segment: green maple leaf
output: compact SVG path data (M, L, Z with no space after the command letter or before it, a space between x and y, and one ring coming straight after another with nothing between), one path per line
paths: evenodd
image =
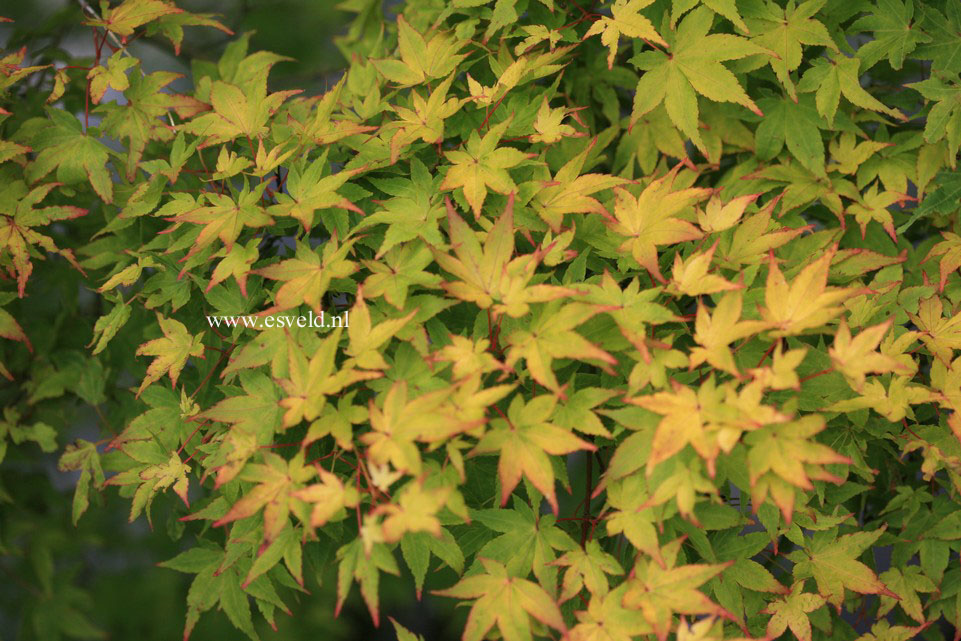
M170 83L179 78L180 74L164 71L159 71L145 75L134 73L128 78L129 86L124 92L126 105L111 103L98 106L93 113L103 114L102 126L105 132L118 139L126 139L129 148L126 170L128 180L133 180L134 172L142 157L147 142L154 140L166 142L174 138L174 133L164 120L169 110L173 109L182 117L203 111L204 105L195 99L165 90ZM179 170L196 147L196 143L190 146L188 154L181 136L179 155L177 143L171 150L170 171L169 177L174 183Z
M767 625L766 633L769 638L778 638L788 627L799 641L812 641L812 631L808 614L825 604L825 600L821 595L803 592L804 581L798 581L792 588L790 594L769 603L763 612L772 615Z
M873 32L873 39L859 47L858 56L863 62L863 68L868 69L886 56L893 69L900 70L907 56L912 53L919 44L931 42L932 37L920 29L914 22L914 1L903 2L899 0L876 0L877 4L872 13L855 21L848 29L853 33L867 31Z
M759 115L763 115L759 108L747 95L732 72L722 65L722 61L735 60L750 55L772 53L744 38L729 34L708 34L714 18L713 11L702 5L690 13L681 21L673 35L669 55L660 51L643 52L632 59L633 64L644 71L637 86L631 119L632 124L663 102L673 122L698 148L707 153L707 149L698 131L698 93L715 102L732 102L743 105Z
M450 588L432 591L434 594L462 599L475 599L461 641L481 641L496 623L504 641L528 641L532 640L529 617L533 617L542 623L566 634L567 629L560 611L553 600L543 588L525 579L510 576L503 565L495 561L481 558L486 573L466 577Z
M387 252L382 261L370 260L361 261L371 273L363 283L364 292L372 298L383 296L387 302L400 310L404 310L410 288L417 287L432 289L439 286L441 279L438 275L424 270L434 262L430 248L421 241L413 241L393 248Z
M233 428L248 432L256 438L256 442L263 444L269 443L276 430L281 427L282 408L279 403L281 397L275 384L268 378L262 374L242 370L240 377L241 385L245 393L227 397L203 412L199 416L210 420L230 424ZM223 482L218 479L218 486Z
M775 53L767 61L793 101L797 99L795 86L790 73L797 70L802 60L802 45L824 46L833 51L838 51L837 47L824 24L812 17L823 8L827 0L809 0L795 5L791 2L786 9L768 0L763 3L753 3L746 22L750 28L752 42Z
M961 84L956 73L946 78L936 77L931 77L925 80L905 85L918 91L926 99L932 103L925 122L924 139L931 144L943 139L947 140L949 152L953 158L957 156L961 143Z
M446 151L445 155L451 164L440 187L441 190L463 189L464 197L474 213L475 218L479 218L489 189L502 194L507 194L517 189L508 171L528 158L528 154L511 147L496 147L510 123L510 118L487 130L482 139L475 130L469 136L463 150Z
M521 359L525 359L529 373L534 380L561 397L566 397L553 372L552 363L554 359L566 358L595 360L603 363L602 367L616 364L617 360L609 353L593 344L573 329L608 308L574 301L560 308L558 301L552 301L539 310L532 319L529 327L512 331L507 338L508 352L504 365L511 367Z
M501 484L501 505L504 505L523 475L543 494L551 506L555 516L558 512L554 473L548 455L563 455L579 450L596 450L595 446L579 438L569 431L549 422L557 400L554 395L542 395L525 404L522 396L515 396L510 405L506 417L494 419L489 430L485 432L470 455L499 452L498 473Z
M388 547L382 543L373 543L370 549L366 551L363 539L359 537L338 549L336 557L339 561L337 588L337 601L335 609L335 617L339 614L353 581L358 580L362 597L367 605L375 625L379 625L379 598L378 593L380 572L383 571L396 575L400 574L395 557Z
M888 107L863 88L860 81L862 61L857 57L850 57L837 53L828 58L818 58L813 61L811 66L800 79L797 89L802 93L815 92L815 100L818 113L825 117L829 126L833 126L835 116L842 95L853 104L859 107L882 113L902 121L907 120L906 116L896 109Z
M501 535L486 543L478 552L477 556L504 563L509 573L515 576L525 576L532 571L542 586L556 586L557 570L555 566L555 550L571 553L578 548L573 539L556 525L556 518L550 514L537 514L523 501L516 499L512 510L500 509L470 510L471 521L476 520Z
M428 41L410 25L402 14L397 17L398 37L398 52L401 59L375 59L371 61L380 73L389 80L403 87L418 85L433 79L450 75L459 62L468 54L457 54L465 43L459 42L446 33L436 33Z
M111 203L113 198L113 185L108 167L109 149L94 137L86 134L79 120L71 114L60 109L48 108L49 125L35 134L30 141L31 146L37 154L33 161L25 168L24 175L29 182L37 182L56 168L57 180L68 185L88 181L98 195L105 203Z
M805 549L793 552L789 556L796 564L794 568L794 576L799 579L813 576L817 583L819 594L840 613L845 589L865 594L878 594L897 599L897 595L890 590L869 567L857 560L858 556L872 545L884 533L886 525L876 530L853 533L839 537L830 536L826 533L818 533Z
M925 60L931 60L935 70L951 73L961 73L961 42L957 35L961 29L961 8L955 2L947 2L945 6L946 14L926 3L921 3L923 20L921 25L925 32L931 36L931 41L919 45L914 53L915 57Z
M884 616L893 609L895 605L899 605L906 614L919 623L925 623L923 607L917 592L929 593L938 591L938 586L929 578L922 573L921 566L906 566L902 569L891 568L880 575L879 579L885 583L891 591L897 594L899 598L897 600L885 595L880 596L881 604L878 613L879 617Z
M157 440L143 441L139 446L123 449L138 465L112 476L104 485L137 485L131 505L129 521L133 522L142 511L146 510L148 520L151 524L150 506L157 493L171 487L183 501L185 505L189 505L187 498L189 464L183 462L176 452L165 453Z
M775 158L782 150L786 144L788 150L799 162L816 175L825 176L825 151L820 129L827 126L818 113L812 96L802 96L800 100L765 98L758 101L765 114L755 132L756 153L759 159L765 161Z
M567 568L564 575L560 600L562 602L574 597L585 587L594 597L604 598L609 592L608 574L618 576L624 573L623 569L617 559L602 550L597 540L593 539L588 541L583 549L578 548L567 552L561 557L554 561L553 565Z
M375 256L378 260L388 251L397 244L417 238L423 239L427 244L437 246L443 244L443 238L439 226L439 220L444 217L445 209L435 197L441 180L439 177L432 177L424 164L416 158L412 158L410 166L410 178L380 179L372 179L375 185L391 197L379 203L381 208L364 217L355 228L358 232L374 225L386 225L383 241Z
M75 443L68 445L65 449L58 462L58 471L71 471L80 470L80 475L77 481L72 506L72 520L75 525L89 505L89 492L92 480L94 489L99 489L105 485L105 478L96 444L79 438Z
M440 144L444 139L444 121L456 113L461 107L463 99L446 97L455 76L451 75L435 87L426 100L416 91L411 91L411 107L395 105L390 106L399 118L387 124L383 131L397 128L390 141L390 163L396 163L402 149L419 139L428 144Z
M182 323L174 319L165 318L158 313L157 319L164 336L141 344L136 351L136 355L150 355L156 357L147 368L146 375L137 392L137 398L151 384L159 379L165 374L169 375L172 387L176 386L177 380L189 357L204 358L204 348L201 335L191 335Z
M652 633L653 629L641 611L626 608L622 605L625 591L629 588L629 583L625 582L604 595L593 595L586 610L575 611L579 622L571 631L570 637L572 641L631 641Z

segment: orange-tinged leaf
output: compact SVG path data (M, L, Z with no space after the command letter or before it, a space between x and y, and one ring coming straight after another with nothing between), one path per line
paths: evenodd
M842 318L832 346L828 350L832 363L837 371L841 372L852 384L853 389L860 391L864 387L866 373L898 372L902 374L912 373L910 368L894 357L877 351L879 344L893 324L893 318L871 328L864 329L852 339L846 320Z
M84 24L102 27L120 36L125 37L132 35L136 28L167 15L184 12L172 3L165 0L124 0L120 5L107 9L103 14L102 19L87 19Z
M675 614L703 615L708 614L731 617L722 607L713 602L697 588L722 572L734 562L732 561L721 564L696 564L675 566L677 552L682 540L678 539L664 546L664 555L667 559L666 567L662 567L641 556L635 566L633 578L627 580L628 586L623 598L623 605L628 608L638 609L653 629L659 641L667 639Z
M210 204L187 211L169 219L178 223L185 222L204 225L188 255L187 258L211 245L216 238L220 239L228 252L232 250L234 243L245 227L257 228L272 224L274 220L265 213L259 202L266 183L262 183L250 191L245 190L238 195L236 202L230 195L208 192L204 195Z
M652 23L638 11L652 4L654 0L615 0L611 10L611 17L603 16L592 24L591 28L585 33L584 38L600 33L602 44L610 50L607 60L609 69L612 68L621 35L627 38L638 38L652 41L666 47L667 45L655 29Z
M613 220L606 221L611 231L618 236L626 238L619 247L619 251L630 251L635 261L660 282L665 282L658 265L657 246L670 245L700 238L703 234L695 225L679 216L688 212L693 213L693 205L711 195L712 190L704 188L688 188L674 191L673 186L680 164L667 175L653 180L637 198L624 188L615 189L617 195Z
M765 305L761 310L762 319L768 324L770 336L777 337L797 335L825 325L843 312L844 308L838 303L860 292L853 288L827 287L828 274L834 252L830 251L803 268L789 285L772 255L769 264L769 269L765 293Z
M321 300L333 279L347 277L356 271L357 264L347 258L355 239L349 240L341 245L334 237L324 244L320 256L305 244L299 244L293 258L287 259L252 272L267 278L285 282L276 293L273 306L261 313L268 314L306 304L312 308L318 317L322 314Z

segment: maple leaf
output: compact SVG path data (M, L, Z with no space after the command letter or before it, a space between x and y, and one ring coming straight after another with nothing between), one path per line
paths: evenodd
M587 293L587 299L596 304L607 307L607 313L616 323L621 333L640 353L647 362L651 357L648 347L649 338L647 334L649 326L678 320L676 315L667 308L655 301L660 293L660 288L641 289L639 280L635 277L622 289L612 275L606 269L599 284L593 284Z
M933 143L946 139L951 160L952 169L955 165L955 158L961 145L961 129L955 124L961 116L961 90L956 73L948 79L931 77L919 82L905 84L915 90L931 103L930 110L926 119L924 133L925 142Z
M880 598L879 617L884 616L893 609L896 604L909 616L916 621L922 624L926 621L918 592L929 593L938 591L937 585L929 578L923 574L919 566L906 566L902 569L892 568L882 573L879 578L890 590L898 595L898 599L883 595Z
M220 80L213 81L209 91L211 111L202 114L181 125L181 130L204 138L203 146L226 142L242 136L248 139L261 138L266 134L268 121L288 97L301 92L301 90L289 90L267 94L267 74L271 65L264 65L252 79L242 87ZM277 60L287 59L278 56Z
M352 309L353 315L353 321L348 327L349 345L345 353L352 358L347 363L355 364L362 369L375 370L388 369L388 365L379 351L378 348L397 334L416 314L417 310L412 311L403 317L380 321L376 325L372 325L370 311L364 299L362 287L358 287L356 300Z
M586 133L577 131L573 126L563 123L564 118L576 112L576 109L566 108L551 108L547 96L545 95L538 110L533 126L536 133L530 136L530 141L536 143L553 144L567 137L584 137Z
M951 232L942 231L943 240L930 249L924 261L930 260L936 257L941 257L939 264L939 293L943 293L946 284L949 276L953 272L958 270L961 265L961 237Z
M610 49L607 60L609 70L613 67L614 59L617 53L618 42L621 35L630 38L639 38L655 42L666 47L667 43L659 35L650 21L638 12L652 3L655 0L616 0L611 8L611 17L601 16L584 35L585 39L593 35L600 34L602 44Z
M751 41L776 53L767 60L780 82L786 89L792 101L797 102L796 90L790 73L797 70L802 60L802 45L824 46L837 53L837 47L824 24L812 17L822 9L827 0L810 0L783 8L773 2L757 3L746 21L752 33Z
M93 112L103 115L102 127L105 132L118 139L126 139L129 147L126 169L126 179L133 181L137 166L150 167L140 163L147 143L153 140L167 142L176 137L166 120L169 111L173 110L181 117L190 117L209 108L206 104L192 97L172 92L167 85L183 76L169 71L159 71L148 74L134 73L128 78L129 87L123 92L127 105L104 104L97 107ZM175 182L180 170L198 145L198 140L188 146L181 132L175 139L165 173L171 181Z
M663 566L664 562L657 533L658 515L652 504L647 490L645 477L634 473L621 481L615 481L606 487L608 504L615 509L607 517L605 523L607 532L611 535L622 534L637 550L646 554L657 563Z
M609 589L609 583L606 575L621 575L625 572L619 562L612 556L602 550L597 540L593 539L586 543L585 548L568 551L551 564L569 568L565 571L560 598L561 603L577 595L586 587L594 598L607 596Z
M512 120L508 119L490 128L481 139L474 130L469 136L463 150L446 151L445 155L451 164L440 187L441 191L462 188L465 199L478 220L489 189L505 195L516 190L516 186L507 170L519 164L528 158L528 154L514 148L497 146Z
M352 211L363 215L363 211L335 191L363 169L345 170L326 176L321 175L329 166L325 152L304 170L295 165L287 175L286 192L276 194L277 204L270 206L267 211L270 215L290 216L301 222L306 232L313 226L315 211L335 207Z
M809 229L809 227L794 228L778 226L772 226L771 215L780 198L774 198L757 213L739 222L730 235L721 235L717 262L718 266L739 270L742 265L759 263L773 250L786 244Z
M255 238L242 247L235 245L228 250L225 248L216 254L226 253L223 259L218 262L211 274L210 281L204 292L209 292L213 287L230 277L234 278L238 285L242 296L247 297L246 283L253 264L259 259L258 242Z
M73 114L58 109L48 108L49 125L35 134L31 139L31 147L38 154L23 172L29 182L39 181L53 170L57 170L57 180L68 185L88 181L99 197L107 204L113 201L113 185L108 168L109 149L95 137L86 135L80 122Z
M16 276L18 296L23 298L27 281L33 270L31 259L31 249L37 246L49 252L60 254L79 270L83 272L70 250L60 250L51 238L36 231L35 227L86 215L87 210L72 206L51 206L40 208L35 207L53 189L58 186L58 183L46 183L29 190L21 180L7 181L0 190L0 255L9 254ZM7 335L0 331L0 335Z
M653 629L659 641L665 641L670 630L674 614L732 616L696 588L724 571L733 561L720 564L695 564L676 566L677 554L683 539L677 539L664 546L665 567L640 556L636 562L632 578L627 579L628 587L623 596L623 607L639 610Z
M848 534L840 537L823 535L817 536L803 549L791 553L787 556L795 561L794 576L799 579L813 576L817 583L819 594L840 613L844 597L845 588L863 594L878 594L896 599L900 598L885 586L870 568L857 560L858 556L873 544L887 530L885 525L878 529Z
M842 95L856 106L885 114L903 121L908 118L899 111L883 104L861 86L860 79L862 60L858 57L848 57L839 53L835 53L826 58L817 58L812 61L812 66L806 70L798 83L797 90L802 93L816 92L815 99L818 112L828 121L829 126L833 126L835 115Z
M90 96L94 103L100 103L107 89L111 88L117 91L125 91L130 85L127 75L127 71L139 63L138 59L124 56L124 51L118 51L107 60L107 66L97 65L90 70L87 77L90 81Z
M699 300L695 323L694 341L699 345L691 349L689 368L693 369L706 362L735 376L739 375L730 346L733 342L755 334L763 329L764 325L762 321L741 320L743 301L743 294L739 291L732 291L725 294L714 308L713 313L709 313L707 307Z
M829 411L848 412L866 408L870 408L893 422L897 422L908 416L913 417L913 413L909 406L933 401L938 399L938 395L924 386L911 384L911 377L907 376L896 375L890 381L886 390L883 383L876 378L870 379L860 391L861 396L853 399L839 401L825 408Z
M908 312L908 316L921 332L920 338L930 352L947 365L952 360L953 350L961 348L961 313L955 313L946 317L942 317L943 305L939 296L932 296L921 301L917 315Z
M397 19L399 60L393 59L371 59L372 63L383 76L402 87L408 87L420 84L436 78L449 76L458 64L467 54L458 54L457 51L464 46L465 42L459 42L448 34L437 32L428 41L410 25L403 15L398 15Z
M442 590L434 590L433 594L461 599L476 599L471 609L461 641L481 641L496 623L504 641L528 641L531 637L529 616L567 635L567 629L560 611L555 603L543 588L525 579L508 575L506 568L496 561L480 558L485 573L465 577L452 587Z
M107 479L104 485L137 485L131 505L129 521L133 522L142 511L146 510L148 521L152 528L152 521L150 513L150 506L157 493L171 487L186 505L189 505L187 498L189 464L183 462L176 452L166 453L155 439L140 442L138 447L125 448L124 452L138 464Z
M698 131L698 93L715 102L731 102L743 105L758 115L763 115L755 103L748 97L732 72L720 63L755 54L774 54L744 38L730 34L708 34L714 18L713 12L705 6L701 6L686 15L670 38L670 55L660 51L645 51L634 57L631 62L643 72L637 85L631 119L632 124L663 102L672 121L698 148L707 153L707 149Z
M864 68L868 69L885 56L894 70L901 70L906 57L920 44L932 42L932 37L913 24L914 12L914 3L897 0L878 0L877 5L871 13L856 20L849 28L853 32L872 31L873 38L859 47L857 55L864 63Z
M936 8L923 3L919 5L922 11L924 32L932 38L929 42L920 43L914 53L915 57L925 60L931 60L935 68L950 73L956 73L961 72L961 45L958 41L957 34L961 27L961 14L953 4L944 5L947 12L943 13Z
M508 351L504 365L509 368L523 358L533 379L559 396L566 397L551 368L553 360L559 358L590 359L602 362L602 367L616 364L617 360L609 353L593 344L573 330L598 313L609 310L599 306L576 302L569 303L559 308L559 304L555 301L546 305L538 311L527 329L515 329L507 338Z
M291 497L312 505L309 521L310 528L321 527L331 521L335 515L345 508L352 508L359 504L360 497L356 488L349 484L345 485L339 477L321 468L318 473L321 482L312 484L291 492Z
M875 221L880 223L893 241L898 242L894 227L892 215L888 208L897 203L903 202L904 195L889 191L878 192L878 184L874 182L863 195L861 202L852 203L848 208L848 212L853 213L861 229L862 239L865 235L868 222Z
M770 493L787 523L791 523L794 507L795 492L791 486L810 491L814 489L811 478L841 483L843 479L826 472L820 466L828 464L852 464L853 460L839 454L827 446L814 441L812 437L823 430L826 425L824 418L816 414L807 414L793 421L764 427L745 436L744 442L749 447L748 460L753 507L756 511Z
M828 350L834 368L846 377L856 391L862 390L865 382L865 376L868 372L877 373L891 372L910 373L910 368L892 356L877 352L877 348L884 336L892 326L893 319L861 331L853 340L846 320L842 319L832 345Z
M766 633L769 638L778 638L788 627L799 641L812 641L812 630L808 614L824 605L825 601L823 597L817 594L803 592L804 580L795 583L789 594L770 603L762 612L772 615L767 625Z
M453 297L474 303L482 309L492 308L496 315L505 314L515 319L528 314L531 303L544 302L578 294L578 290L547 284L528 285L544 252L537 252L512 258L514 251L514 197L512 192L503 213L488 232L482 249L474 232L457 213L449 199L446 199L450 238L455 257L433 247L434 259L444 270L457 277L456 281L444 282L440 285Z
M57 464L58 470L62 472L80 470L72 504L72 523L76 524L89 505L89 491L92 481L93 487L98 489L104 486L105 478L100 457L95 444L83 439L79 439L74 443L67 445Z
M692 205L710 196L713 190L705 188L688 188L675 191L672 187L681 165L677 165L673 170L663 177L654 180L636 197L624 188L614 189L617 196L614 212L614 219L605 221L612 233L627 238L621 244L617 251L630 251L635 261L660 282L666 282L659 269L657 251L658 245L670 245L700 238L703 234L698 228L680 216L692 210Z
M408 297L408 293L412 287L433 289L439 286L441 280L440 276L424 269L433 263L432 251L424 242L414 241L394 247L387 251L382 261L374 260L361 260L362 264L369 270L370 274L363 283L363 289L371 298L382 297L390 304L399 310L404 310Z
M390 147L391 151L390 162L395 163L402 149L419 139L428 144L440 144L444 139L444 121L460 110L463 100L453 97L448 99L447 95L454 77L451 75L434 88L426 100L416 91L411 92L411 107L392 105L391 109L398 115L398 119L387 124L382 130L398 129L391 139Z
M169 375L172 387L176 386L177 380L189 357L204 358L204 348L201 335L191 335L183 324L175 319L166 318L157 312L157 319L164 336L141 344L136 351L136 355L148 355L156 357L147 368L146 374L137 391L137 398L151 384L159 379L165 374Z
M230 508L226 514L212 524L213 527L219 527L236 520L250 517L263 509L263 542L260 547L261 554L287 525L293 494L298 490L317 473L314 467L304 465L304 454L302 450L289 461L271 452L263 452L264 463L248 464L238 476L238 480L256 483L255 487L243 495Z
M680 253L676 253L670 281L667 291L674 294L682 294L693 297L703 295L738 289L739 285L729 282L720 276L708 273L719 241L717 239L708 251L692 253L687 260L682 259Z
M570 641L632 641L640 636L652 634L653 629L641 611L624 608L622 604L624 593L630 585L626 581L603 596L595 595L591 599L586 610L575 610L579 622L570 632Z
M101 27L120 36L124 39L133 34L135 29L147 23L167 15L179 13L183 11L165 0L124 0L122 3L112 8L106 5L106 9L102 12L102 19L86 19L84 24Z
M322 315L321 300L333 279L347 277L356 271L357 265L346 257L357 239L351 239L341 245L334 236L322 245L320 255L306 244L298 243L294 257L251 272L267 278L285 282L275 293L273 306L263 312L264 315L306 304L312 308L317 316Z
M235 198L225 194L206 192L203 196L210 204L195 208L168 219L176 223L189 222L203 226L185 259L190 257L209 246L218 237L228 252L232 250L234 243L245 227L259 228L272 224L273 220L259 204L266 183L260 183L251 191L245 183L243 190Z
M521 396L515 396L508 409L506 417L493 419L489 430L485 432L472 451L471 456L499 451L498 474L501 484L501 505L504 505L523 475L543 494L551 506L555 516L558 512L554 474L548 455L561 455L580 450L594 451L596 447L549 421L557 401L556 395L541 395L526 403Z
M285 428L298 424L303 420L312 421L319 416L325 405L328 396L334 396L353 383L363 380L371 380L382 375L378 372L367 372L355 369L351 363L337 368L335 358L342 330L339 326L322 340L309 360L300 347L292 344L289 350L289 377L279 381L287 396L279 404L286 409L282 423Z
M337 549L336 557L339 562L337 586L337 602L335 608L335 616L338 616L349 591L352 581L357 580L360 586L360 591L374 622L375 626L379 626L379 600L378 593L380 572L383 571L396 575L400 574L395 557L388 547L381 542L377 542L372 545L369 552L365 553L364 541L359 537Z
M604 216L608 215L602 204L591 195L629 182L623 178L596 173L581 174L582 169L594 145L593 141L588 147L565 163L537 192L531 202L532 207L554 232L560 231L564 215L571 213L598 213Z
M828 272L835 253L832 249L803 268L789 285L779 268L772 254L770 261L765 293L765 305L761 310L761 318L768 324L770 336L777 337L797 335L823 326L843 312L843 307L836 304L860 292L853 288L827 287Z

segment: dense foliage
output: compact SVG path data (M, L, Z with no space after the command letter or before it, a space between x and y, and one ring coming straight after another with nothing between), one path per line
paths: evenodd
M961 623L961 422L954 408L961 400L961 170L961 1L945 0L411 0L386 14L379 0L347 0L340 7L357 15L337 44L348 63L345 75L321 96L270 88L267 75L286 57L249 48L250 33L236 36L218 61L190 60L190 76L147 70L127 46L138 38L166 39L178 50L186 27L227 30L214 15L188 13L167 0L125 0L76 10L96 43L93 60L71 60L51 49L11 48L0 54L0 371L0 459L0 568L15 582L22 638L102 638L110 603L90 603L71 530L37 526L58 516L55 488L5 491L28 462L53 451L75 485L68 521L81 526L118 492L130 515L170 534L183 551L148 571L154 582L187 573L184 637L214 608L252 639L281 612L297 614L332 566L337 594L322 606L338 613L355 583L377 625L383 575L402 575L412 597L463 604L462 639L609 641L756 638L899 640L957 638ZM93 411L101 434L77 439L74 426ZM416 637L394 621L400 640Z

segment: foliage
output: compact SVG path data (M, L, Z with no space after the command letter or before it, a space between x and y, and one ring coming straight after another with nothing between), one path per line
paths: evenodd
M961 4L956 0L616 0L611 4L553 0L409 0L394 18L375 0L348 0L340 6L356 18L336 43L350 67L322 96L272 88L267 77L286 57L249 48L250 33L236 36L217 61L193 60L188 83L170 70L149 71L127 46L139 37L166 40L179 51L186 26L230 31L213 15L185 11L168 0L124 0L83 7L96 56L65 64L60 53L11 48L0 58L0 360L4 483L17 474L14 463L60 449L59 470L75 474L69 521L82 527L114 491L128 502L129 520L163 525L182 550L150 575L189 574L183 638L214 608L250 639L267 638L261 623L302 609L301 599L334 565L336 593L323 607L338 614L356 583L374 624L381 623L381 581L398 574L418 599L464 603L462 639L614 641L642 638L944 639L961 626L961 418L961 235L957 157L961 142ZM2 568L26 588L24 638L101 638L101 605L56 568L54 545L32 540L21 497L0 487ZM93 408L102 433L75 440L70 428ZM398 639L419 638L391 617Z

